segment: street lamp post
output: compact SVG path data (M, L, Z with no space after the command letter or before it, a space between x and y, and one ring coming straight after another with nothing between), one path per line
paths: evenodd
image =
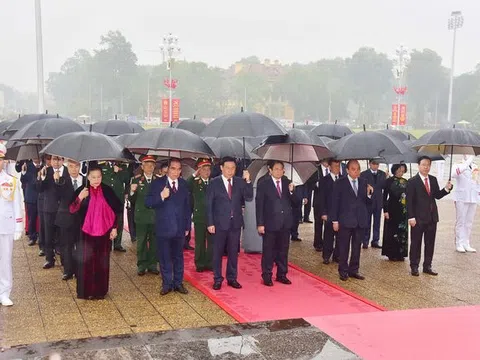
M44 80L43 57L43 45L42 32L41 9L41 0L35 0L35 18L36 40L36 48L37 70L37 85L38 107L38 113L44 113Z
M406 93L406 88L404 84L404 76L405 70L410 60L409 50L401 44L396 50L395 54L393 71L394 75L397 80L397 85L394 89L397 95L397 119L398 125L400 118L400 105L402 97Z
M452 103L453 91L454 69L455 56L456 38L456 30L463 26L464 19L461 11L453 11L448 21L448 29L453 31L453 37L452 54L451 61L450 80L448 106L447 121L449 125L451 122Z
M172 90L173 86L172 81L172 67L175 56L179 54L181 49L178 45L178 37L172 35L172 33L170 33L163 37L163 44L160 48L163 54L164 60L167 59L167 68L169 72L169 80L168 84L169 92L169 122L171 128L172 126Z

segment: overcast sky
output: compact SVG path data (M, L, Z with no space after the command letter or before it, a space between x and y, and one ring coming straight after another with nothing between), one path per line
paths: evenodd
M132 44L141 64L161 62L161 54L157 52L164 34L172 32L179 37L182 57L224 67L243 57L253 55L283 62L307 62L327 57L349 56L361 46L371 46L382 52L393 54L396 47L402 43L410 49L427 47L436 50L444 59L444 66L450 66L452 35L447 29L447 21L452 10L461 10L465 17L464 27L458 32L457 41L456 73L471 71L480 60L480 0L474 0L294 0L178 0L174 1L146 0L42 0L42 11L45 81L49 72L58 71L63 62L79 48L91 50L97 47L100 36L110 30L120 30ZM0 0L0 82L24 90L35 90L36 82L34 0Z

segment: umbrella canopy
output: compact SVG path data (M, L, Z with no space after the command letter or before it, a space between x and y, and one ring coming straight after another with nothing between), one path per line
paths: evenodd
M97 122L92 125L92 131L103 134L109 136L118 136L123 134L132 133L140 133L145 131L140 125L134 122L121 120L109 120Z
M428 152L418 152L414 149L410 149L409 153L394 155L390 156L388 155L378 159L379 162L389 164L398 164L402 163L407 164L418 163L419 158L423 156L429 156L433 161L446 160L442 155ZM413 140L407 140L403 141L406 146L410 148L414 142Z
M293 170L291 164L285 163L284 166L285 174L290 175L290 180L296 185L301 185L307 182L307 181L317 170L316 166L310 162L299 162L293 164ZM267 161L262 159L253 161L248 168L252 181L256 181L268 172Z
M414 140L416 140L416 137L409 133L405 131L398 130L392 129L383 129L385 130L380 130L377 132L383 133L390 136L395 138L401 141Z
M278 160L290 163L311 161L312 162L317 162L323 159L334 157L334 155L323 141L318 137L299 129L294 128L288 131L287 135L280 135L270 136L261 144L252 151L265 160Z
M65 134L55 139L46 146L40 153L54 155L74 160L79 162L86 161L135 161L134 157L113 139L103 134L92 132L75 132Z
M427 133L422 136L412 144L412 147L420 151L433 153L448 154L452 155L457 154L480 155L480 135L477 133L470 130L453 128L443 128L445 129L434 130Z
M317 126L311 130L311 133L318 136L323 136L328 137L334 139L339 139L345 136L349 135L353 133L351 129L344 125L334 124L329 124L325 123Z
M207 125L201 135L204 137L265 137L271 135L282 135L286 134L286 131L280 123L260 113L240 112L240 113L229 115L225 115L217 118Z
M20 144L16 142L14 144L15 146L10 147L5 157L6 159L11 160L17 161L35 159L40 158L40 151L43 149L44 145L38 143L36 144L28 144L22 143Z
M40 119L25 126L14 134L12 136L9 140L12 141L41 140L52 140L67 133L84 131L83 127L78 123L72 120L63 118L51 118L49 119Z
M307 124L304 124L300 125L297 126L296 124L294 127L296 129L307 131L309 131L313 130L316 126L316 125Z
M390 156L409 153L410 149L402 141L380 132L366 131L356 133L352 134L330 143L329 146L332 152L334 152L338 160L351 160L349 159L366 160L376 158L385 158L386 156Z
M257 159L258 157L256 154L252 153L253 148L250 144L246 142L244 148L242 139L231 137L214 138L209 137L203 139L210 147L215 154L216 158L222 158L228 156L240 159L244 158L248 160L253 159Z
M127 133L129 134L125 134L117 136L114 138L116 142L118 142L121 146L126 147L137 137L138 133L133 133L135 134Z
M180 129L186 130L198 135L202 133L206 127L207 125L204 123L198 120L190 119L186 119L179 122L175 123L173 127Z
M15 121L13 120L6 120L1 122L0 123L0 140L8 140L8 136L3 135L4 131Z
M27 125L33 122L40 120L48 119L52 119L57 118L55 119L63 118L58 115L42 114L29 114L22 116L17 119L15 119L7 129L5 129L2 135L8 138L10 138L13 134Z
M151 129L139 134L127 147L132 152L158 156L182 158L204 157L215 157L214 153L204 140L197 135L185 130L174 128L158 128Z

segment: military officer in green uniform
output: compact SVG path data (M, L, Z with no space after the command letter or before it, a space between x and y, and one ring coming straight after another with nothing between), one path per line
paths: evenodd
M116 195L123 204L125 203L126 192L130 179L129 172L126 166L122 164L113 162L105 162L100 164L102 169L102 182L107 185L111 187L114 191ZM114 240L113 246L115 251L126 252L126 249L122 247L123 224L123 216L122 216L118 225L117 232L117 236Z
M211 235L207 230L206 207L206 190L210 181L211 169L212 163L210 159L200 158L196 162L197 170L187 181L189 185L192 197L193 219L195 234L195 263L197 272L201 272L212 269L212 254L213 246L211 242Z
M137 236L137 274L142 277L147 271L154 274L159 274L156 253L155 222L155 210L145 207L145 198L149 191L150 185L152 181L158 178L154 173L156 161L155 157L151 156L144 156L140 158L142 165L142 173L137 175L132 179L130 187L130 199L135 205L135 220Z

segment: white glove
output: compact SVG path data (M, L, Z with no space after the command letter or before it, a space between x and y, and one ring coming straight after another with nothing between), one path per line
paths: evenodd
M21 239L21 238L23 234L23 232L21 231L16 231L14 234L14 240L16 241L20 239Z

